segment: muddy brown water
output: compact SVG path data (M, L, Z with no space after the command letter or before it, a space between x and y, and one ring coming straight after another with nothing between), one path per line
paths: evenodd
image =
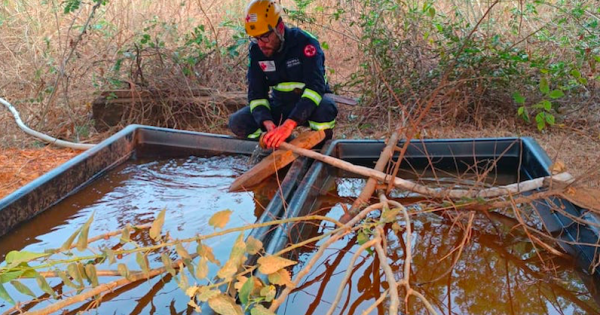
M166 209L166 218L163 228L172 238L181 239L200 234L209 234L215 231L208 223L209 218L217 211L228 209L233 211L226 228L254 224L276 191L277 181L269 181L249 192L229 193L228 188L232 181L248 169L247 156L218 156L214 157L196 157L162 160L132 160L122 164L58 204L18 227L0 240L0 252L3 256L11 250L23 250L42 253L45 249L60 248L67 238L80 227L94 214L94 219L89 233L90 237L121 229L127 224L137 225L150 224L162 209ZM187 306L188 299L169 276L159 277L124 287L104 297L98 309L90 312L101 314L174 314L189 313ZM235 233L208 240L202 243L213 248L216 258L223 262L228 259L232 245L239 234ZM17 292L8 283L5 287L16 301L29 301L27 297ZM62 286L59 279L49 279L50 285L60 292L73 290ZM93 243L94 248L116 246L118 238L112 240ZM73 314L91 307L86 302L70 308L66 314ZM149 239L134 234L131 238L141 246L152 244ZM150 255L150 268L163 266L158 255ZM140 269L133 257L124 261L132 271ZM42 295L34 281L22 281L37 294ZM33 309L48 306L53 300L36 303ZM97 269L116 270L116 265L109 266L105 264ZM211 275L215 275L219 267L209 264ZM10 306L3 301L0 305L0 311L7 310ZM191 252L197 251L194 243L187 249ZM200 282L190 277L190 283ZM105 278L106 283L117 278ZM75 250L75 255L85 255Z
M420 213L411 215L413 257L410 277L413 288L423 294L440 314L599 314L598 294L589 292L576 269L572 260L553 257L542 253L546 263L541 262L534 247L523 235L505 233L509 230L499 224L491 225L489 217L477 216L469 242L456 262L456 247L463 240L464 232L447 217L434 213ZM375 302L388 287L385 276L381 270L379 259L366 251L361 253L354 266L347 266L358 248L357 235L352 234L336 242L325 253L308 276L280 307L277 314L327 314L348 268L352 269L352 275L333 314L360 314ZM319 197L312 211L338 219L343 213L342 204L349 208L352 198L356 197L365 183L365 179L349 178L332 179L330 188L325 195ZM388 227L387 235L389 263L398 279L403 277L406 240L405 230L395 232ZM323 241L313 246L308 246L296 251L291 258L299 261L291 273L297 273L312 257ZM428 314L423 304L414 297L410 298L408 304L404 303L404 290L400 289L400 310L410 314ZM308 227L303 230L301 239L307 239L331 230L335 227L328 222L321 224L318 228ZM501 184L513 182L515 178L507 174L495 177L494 181ZM401 192L395 192L396 198L406 205L416 201ZM391 301L387 298L372 314L387 314L386 310Z

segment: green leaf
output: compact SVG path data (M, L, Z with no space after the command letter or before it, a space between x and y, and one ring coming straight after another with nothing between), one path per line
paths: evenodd
M552 109L552 105L550 101L546 100L544 100L540 102L540 104L543 108L546 111L550 111Z
M537 125L538 130L540 131L544 129L546 125L545 120L545 113L541 112L542 113L538 113L535 118Z
M77 10L78 9L79 9L81 2L81 0L67 0L65 4L64 13L64 14L68 14Z
M116 258L113 250L109 249L106 249L105 252L106 256L108 259L109 265L116 263Z
M324 50L328 50L329 48L329 46L327 42L323 41L322 43L321 41L321 46Z
M239 298L242 303L242 304L247 305L251 294L254 288L254 284L255 282L254 277L250 277L250 278L246 280L246 281L242 287L239 292Z
M280 257L276 256L264 256L259 258L257 262L259 265L259 271L264 274L267 275L277 272L282 269L289 266L297 264L297 262Z
M166 209L163 209L158 215L156 219L155 219L149 232L150 237L157 242L160 238L161 232L164 222Z
M122 232L120 239L120 243L123 244L124 244L131 241L130 237L131 231L131 226L130 224L126 224L126 225Z
M145 276L148 277L149 271L149 269L148 260L146 256L140 252L137 252L136 255L136 261L140 267Z
M514 101L518 104L524 104L526 99L517 91L518 92L514 92L512 96Z
M97 287L99 284L97 273L96 266L92 264L86 264L85 267L85 271L88 278L89 279L90 279L92 287Z
M173 262L172 261L168 255L169 254L163 253L161 255L161 259L167 271L174 277L176 274L176 272L172 265Z
M272 312L267 309L262 305L258 304L253 308L251 310L251 315L274 315L276 314Z
M553 99L557 99L562 97L564 96L564 92L561 90L556 89L552 91L551 91L549 95L549 97Z
M191 260L191 256L183 246L181 243L177 243L176 246L176 251L179 256L185 260Z
M93 213L88 220L81 229L77 244L77 248L79 251L83 251L87 249L88 243L88 239L89 229L94 217Z
M50 286L44 277L38 274L38 275L36 278L36 280L41 290L48 294L54 298L56 299L56 294L52 288Z
M66 286L68 286L72 288L78 288L78 286L72 282L68 275L67 276L66 272L59 270L56 271L56 272L59 277L63 282Z
M208 300L208 303L211 309L215 311L216 313L224 315L244 315L240 306L236 304L235 300L229 296L222 294L220 294Z
M434 18L436 14L436 10L432 7L430 7L428 11L428 15L432 18Z
M81 263L77 263L76 265L80 275L91 284L91 280L87 275L85 270L85 266Z
M544 116L546 115L542 112L541 112L537 114L535 118L536 122L544 122L545 120Z
M79 283L79 287L81 287L84 285L83 281L82 276L79 271L79 269L76 264L77 263L72 263L67 266L67 271L70 277Z
M48 253L38 253L23 251L16 251L14 250L9 252L6 256L5 261L9 268L16 266L24 262L29 262L38 258L45 257L51 255Z
M518 108L518 115L521 116L524 114L525 108L522 106Z
M267 302L271 302L274 298L276 294L276 288L272 285L270 285L265 287L260 290L260 295L264 297Z
M249 236L246 242L246 252L252 255L254 255L258 253L263 247L263 243L259 240L251 236Z
M360 245L362 245L369 241L370 238L369 235L362 230L358 232L357 239L357 243Z
M15 304L15 302L12 298L8 293L4 287L3 284L0 284L0 298L8 302L13 305Z
M522 106L519 108L519 112L521 112L520 116L525 122L529 123L530 121L530 119L528 111L526 107Z
M117 269L121 276L127 279L131 278L130 277L130 273L129 270L125 264L123 263L119 263Z
M0 283L6 283L18 278L22 276L25 271L23 270L16 270L18 271L1 272L0 275Z
M578 69L573 69L573 71L572 69L570 73L573 77L577 78L581 78L582 76L580 72L581 71L576 70Z
M36 298L37 296L26 286L20 282L15 280L14 280L10 282L17 290L18 291L23 294L26 295Z
M539 88L542 93L547 94L549 91L549 84L547 79L546 78L542 78L540 82Z
M555 119L554 115L550 114L546 114L545 117L545 119L546 123L547 123L552 126L553 125L555 124Z
M232 212L231 210L224 210L216 213L209 219L209 225L214 227L214 229L219 228L223 229L225 227L229 220Z
M65 241L61 247L61 251L68 251L71 247L74 240L80 232L81 230L81 228L79 228Z

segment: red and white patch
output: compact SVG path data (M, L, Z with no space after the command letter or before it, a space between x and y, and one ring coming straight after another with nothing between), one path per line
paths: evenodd
M257 14L253 13L249 14L248 14L245 19L246 23L253 23L257 22L258 18L257 20Z
M306 45L304 49L304 53L306 57L311 57L315 56L317 52L316 47L311 44L307 45Z
M272 72L276 71L275 61L259 61L259 65L263 72Z

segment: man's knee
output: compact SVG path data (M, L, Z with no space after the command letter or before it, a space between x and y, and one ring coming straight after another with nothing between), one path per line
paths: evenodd
M245 138L253 131L249 131L248 124L254 122L249 120L253 120L253 118L251 115L248 118L242 110L236 112L229 117L229 121L228 126L234 135L240 138Z
M335 102L331 98L327 97L323 97L323 98L318 108L318 114L321 121L326 121L335 120L337 116L338 112L338 110Z
M324 97L319 105L308 120L308 124L311 129L316 130L322 130L333 129L335 126L336 119L338 112L337 107L334 101L328 98Z

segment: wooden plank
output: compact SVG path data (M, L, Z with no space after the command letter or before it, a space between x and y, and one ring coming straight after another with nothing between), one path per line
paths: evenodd
M246 190L258 184L275 173L278 170L293 162L298 156L290 150L282 149L278 149L265 158L251 169L236 179L230 186L229 191L241 191ZM306 149L309 149L320 143L325 137L325 133L322 131L310 131L302 133L295 139L290 142L290 145Z
M335 102L338 104L342 104L347 105L354 106L358 105L358 101L356 99L349 97L341 95L331 94L332 93L327 93L324 95L330 98Z

